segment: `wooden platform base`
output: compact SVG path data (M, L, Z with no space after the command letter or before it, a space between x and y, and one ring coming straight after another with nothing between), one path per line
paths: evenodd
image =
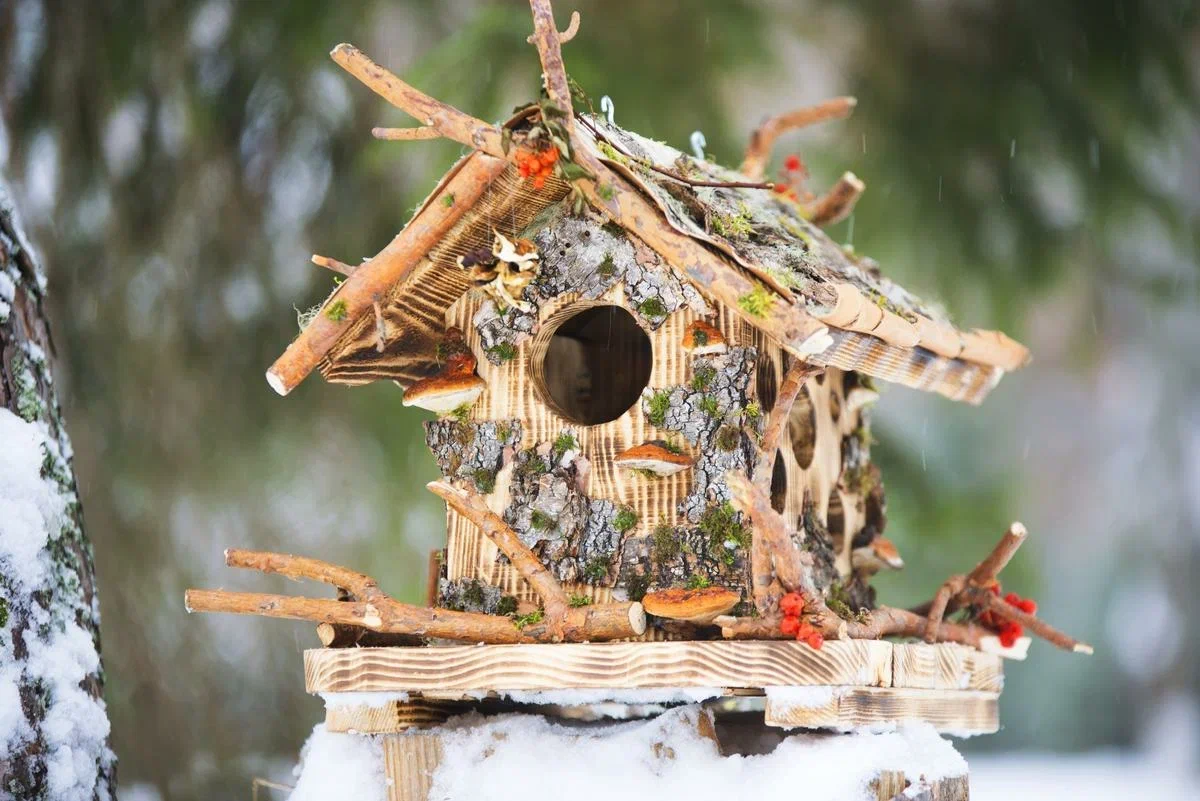
M898 644L875 641L834 641L817 651L802 643L783 641L688 641L680 642L318 649L305 652L306 684L309 692L322 693L328 698L327 725L330 730L387 733L434 725L482 700L495 699L563 708L603 703L664 704L724 696L765 697L760 706L767 726L840 730L928 722L942 732L963 735L998 731L997 702L1003 683L1001 658L956 645ZM353 704L336 703L337 694L355 693ZM787 688L810 688L807 692L789 694Z

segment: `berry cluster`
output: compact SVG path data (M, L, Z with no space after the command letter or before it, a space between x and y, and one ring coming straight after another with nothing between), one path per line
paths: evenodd
M980 615L979 622L983 625L997 632L1001 645L1006 648L1011 648L1024 633L1023 625L1014 621L1006 620L993 612L989 611ZM1030 615L1036 614L1037 605L1034 600L1021 597L1015 593L1011 592L1003 597L1006 603ZM991 586L990 591L998 598L1001 594L1001 586L997 583Z
M779 607L783 615L780 625L780 632L786 636L793 637L797 640L806 642L814 649L820 649L824 641L823 635L814 627L800 617L804 610L805 600L802 594L795 592L791 592L784 595L780 600Z
M531 179L534 189L541 189L544 185L547 177L551 175L559 158L559 152L556 147L552 146L544 150L538 151L524 149L518 150L515 158L521 177Z
M794 153L785 158L784 169L781 173L780 178L773 186L774 191L786 198L797 202L801 200L799 189L807 177L807 170L799 156Z

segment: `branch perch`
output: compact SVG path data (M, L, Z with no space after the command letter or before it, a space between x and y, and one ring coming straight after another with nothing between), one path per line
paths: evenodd
M318 599L270 594L189 589L184 597L188 612L220 612L304 620L325 624L354 627L379 633L486 643L558 642L566 638L597 641L628 638L645 632L645 615L640 603L614 603L569 609L563 621L544 620L518 628L509 617L416 606L400 602L381 591L373 578L317 559L275 553L235 550L226 552L227 565L283 575L293 579L308 578L347 590L348 599Z
M314 254L311 258L312 263L343 275L348 276L354 272L355 267L330 257Z
M570 21L567 29L558 34L558 40L560 45L569 42L574 39L579 30L581 21L581 14L577 11L573 11L571 15ZM527 39L527 43L531 44L535 44L535 35L531 34Z
M740 171L749 178L758 179L763 176L766 164L769 160L776 139L786 132L829 120L846 118L851 114L857 103L854 97L837 97L819 104L794 110L768 119L752 133Z
M371 132L373 137L380 140L399 141L426 140L439 138L443 135L435 128L427 126L409 128L375 127Z
M865 190L865 184L851 172L845 172L827 193L802 207L802 214L815 225L822 226L832 225L843 220L851 214L859 198Z
M534 24L534 32L530 38L537 49L542 66L544 85L550 102L564 112L563 125L569 137L573 132L574 113L570 90L561 50L561 40L555 24L550 0L529 0ZM572 24L576 21L573 15Z

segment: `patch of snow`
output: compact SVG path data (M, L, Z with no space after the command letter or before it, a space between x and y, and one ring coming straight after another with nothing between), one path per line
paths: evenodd
M609 688L530 691L522 690L497 690L497 694L517 703L543 705L576 706L604 703L665 705L683 703L698 703L724 694L723 689L713 687L616 689Z
M288 801L385 801L386 787L382 741L378 736L328 732L323 724L318 724L302 749L300 763L294 771L297 781Z
M74 497L41 472L48 461L59 471L65 459L57 441L49 436L44 422L28 422L0 407L0 524L0 574L18 602L40 592L53 597L48 609L35 602L20 610L27 619L20 632L27 654L24 659L16 659L14 624L17 610L9 608L8 621L0 632L0 754L23 747L34 734L20 701L19 687L38 679L44 687L46 706L40 725L48 796L63 801L89 801L98 796L107 798L108 792L99 782L100 767L115 759L107 747L109 723L103 701L92 697L82 683L99 670L99 656L90 632L78 624L70 609L63 615L64 596L57 586L49 548L71 521L66 509Z
M697 733L698 706L675 709L651 721L580 727L553 723L540 716L510 715L491 718L468 716L443 729L443 758L435 774L429 798L439 801L525 801L569 797L576 801L610 801L614 798L682 797L694 801L726 801L730 798L752 797L758 800L850 801L875 797L867 791L870 780L882 770L902 769L912 775L925 775L929 780L966 773L966 761L930 727L924 724L885 734L855 734L837 737L801 733L784 739L770 755L722 757L714 743Z
M384 707L394 702L407 702L410 694L403 692L332 692L330 693L318 693L324 702L327 709L343 707L360 706L375 708Z

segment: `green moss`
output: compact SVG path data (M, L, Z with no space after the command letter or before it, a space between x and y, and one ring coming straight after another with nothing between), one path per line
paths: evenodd
M464 588L462 592L462 597L465 602L472 606L478 607L483 605L485 601L485 592L478 580L472 580L463 584Z
M651 470L643 468L632 469L633 473L647 479L656 479L660 478L660 475Z
M496 432L497 439L501 442L506 442L510 437L513 431L509 423L501 423L497 425Z
M595 582L603 581L608 575L608 570L609 566L608 559L602 556L597 556L589 559L583 570L583 574L584 578L590 581Z
M659 442L663 448L671 453L679 455L684 454L684 450L675 440L660 440Z
M728 453L736 450L741 440L740 432L737 427L730 425L724 425L718 431L715 438L715 443L720 450Z
M709 543L709 548L712 554L719 554L728 565L735 561L734 551L739 548L743 549L749 547L751 540L751 533L744 523L739 520L739 515L729 502L709 506L700 518L699 527ZM733 543L733 548L729 547L726 543Z
M505 595L499 599L496 610L497 614L504 616L515 615L518 608L518 603L516 597L511 595Z
M680 549L679 541L673 527L665 522L660 522L651 534L650 553L652 560L659 565L666 563L678 556Z
M600 182L596 184L596 193L602 200L611 201L614 196L614 191L613 186L609 183Z
M511 344L506 342L502 342L492 347L487 349L487 353L493 356L503 363L513 360L517 353L516 348Z
M747 206L743 202L739 207L737 212L732 214L724 214L717 212L712 212L710 218L710 226L713 232L727 238L745 238L751 235L754 231L751 214Z
M584 595L578 594L572 594L569 599L569 606L573 608L585 607L591 604L591 599Z
M7 624L9 616L8 606L6 599L0 597L0 629L3 629Z
M597 147L607 160L616 162L623 165L628 166L630 162L629 158L615 149L611 144L605 141L597 141Z
M442 196L441 202L444 206L448 208L452 207L455 202L455 197L453 193L447 193Z
M670 408L670 394L661 390L654 393L650 398L647 404L648 408L647 416L650 423L656 427L664 427L667 414Z
M717 417L720 413L718 401L714 396L708 395L703 395L698 402L698 408L705 414L710 417Z
M747 420L753 422L759 420L761 416L761 409L759 403L755 401L750 403L744 408L743 413Z
M761 318L765 317L772 310L777 296L761 284L756 283L753 289L748 293L738 298L738 305L747 313L754 317Z
M449 414L449 416L461 423L465 423L469 422L472 403L464 403L453 409Z
M532 511L530 521L532 528L539 531L548 531L554 529L558 522L552 517L541 511L536 509Z
M667 308L659 298L655 297L645 299L638 307L638 310L643 317L650 318L660 318L665 317L668 313Z
M638 516L632 507L626 506L619 509L613 519L613 525L619 532L624 533L634 527L638 521Z
M576 451L580 448L574 435L568 431L563 431L555 440L552 447L552 452L555 462L559 460L569 451Z
M685 585L688 590L702 589L710 587L711 583L710 579L703 575L699 574L692 574L688 579Z
M702 392L707 390L716 376L716 369L708 365L701 365L696 368L691 382L691 386L693 390Z
M491 493L495 488L496 476L494 472L483 468L475 470L472 474L472 479L477 489L486 494Z
M616 272L616 266L611 254L606 253L603 259L597 268L597 272L604 278L610 278L614 276Z
M324 313L327 318L335 322L341 322L347 319L348 313L347 303L344 300L338 299L329 304L325 309Z
M704 346L708 344L709 336L703 329L695 328L692 333L694 344L697 346Z
M527 614L514 617L513 622L515 626L518 630L522 630L526 627L541 622L544 618L544 612L541 608Z
M650 577L642 573L628 572L624 579L624 583L627 595L629 600L639 602L644 598L648 590L650 582Z

